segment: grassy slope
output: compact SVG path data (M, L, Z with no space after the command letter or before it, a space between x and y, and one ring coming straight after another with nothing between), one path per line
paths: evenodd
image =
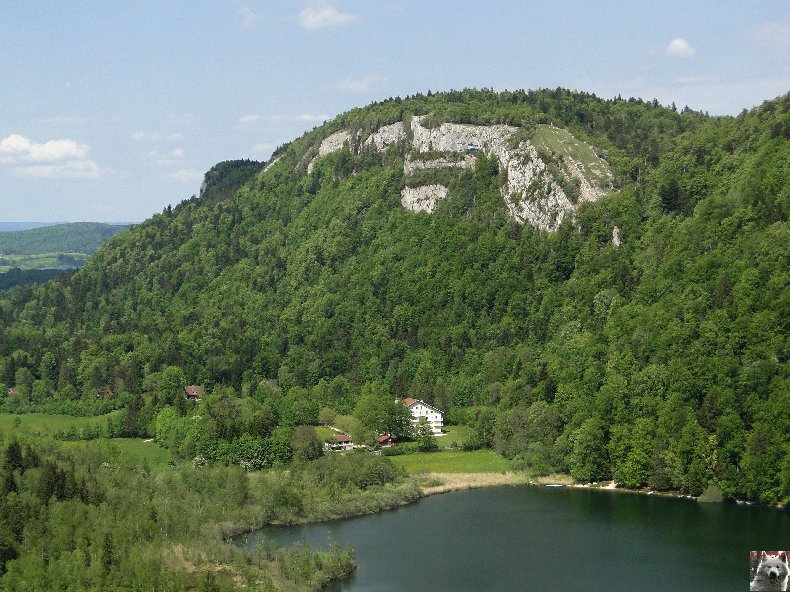
M391 457L392 461L399 466L403 467L411 474L422 472L447 473L484 473L508 471L511 462L490 450L478 450L469 452L459 451L445 451L429 453L421 453Z
M76 417L60 415L38 414L0 414L0 433L8 433L17 436L28 436L37 439L42 439L53 436L57 432L67 432L73 425L77 430L89 425L97 425L105 429L109 416L116 412L104 415L92 417ZM172 459L169 451L158 446L155 442L131 438L109 439L102 438L97 440L81 441L63 441L64 445L75 450L108 452L119 461L137 465L146 460L150 466L166 464Z

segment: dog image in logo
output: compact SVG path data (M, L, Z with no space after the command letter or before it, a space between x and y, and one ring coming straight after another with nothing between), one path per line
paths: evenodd
M790 575L790 567L788 563L787 551L755 551L750 553L751 578L750 591L788 591L788 578Z

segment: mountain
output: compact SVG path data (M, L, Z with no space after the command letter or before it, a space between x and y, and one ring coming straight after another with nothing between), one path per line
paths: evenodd
M51 253L73 253L90 254L97 250L102 243L119 232L126 229L129 225L115 225L87 222L67 223L14 231L0 232L0 253L15 255L29 255Z
M714 117L633 99L606 99L560 89L524 92L458 91L392 99L353 110L279 149L267 164L231 160L209 171L202 194L111 238L73 276L11 292L0 300L0 383L16 384L23 394L4 403L7 410L43 404L52 388L63 398L95 397L96 389L111 384L118 392L147 393L127 410L127 433L149 433L165 425L163 404L182 405L172 385L199 384L218 395L208 399L200 435L174 431L173 450L223 460L220 442L235 443L265 416L281 426L315 422L320 407L347 414L363 399L414 396L448 411L450 420L472 426L477 446L490 446L540 472L567 471L580 481L614 477L621 484L699 493L714 484L727 496L771 502L790 499L790 443L788 361L788 211L790 207L790 94L735 117Z

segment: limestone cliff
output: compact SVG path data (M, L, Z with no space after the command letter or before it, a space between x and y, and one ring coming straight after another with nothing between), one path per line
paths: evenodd
M506 125L489 126L446 123L430 128L423 125L423 117L414 115L409 122L412 136L410 147L414 155L439 153L439 157L426 159L416 158L406 152L403 172L407 177L420 170L442 168L465 168L473 166L478 152L495 156L506 173L507 180L501 191L505 206L514 220L550 231L556 230L566 216L573 216L578 203L596 200L612 191L612 175L606 163L592 147L580 141L567 131L549 126L539 126L531 139L516 138L519 128ZM439 200L447 197L448 189L442 185L432 184L424 187L407 187L402 190L401 199L403 206L410 210L432 212ZM407 128L402 121L381 127L360 144L381 151L392 145L408 144ZM353 135L343 129L323 139L316 155L307 166L310 173L317 159L340 149L347 143L351 145Z

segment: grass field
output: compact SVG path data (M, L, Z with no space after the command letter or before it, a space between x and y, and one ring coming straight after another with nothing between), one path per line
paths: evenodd
M67 441L62 443L69 449L78 452L88 452L96 450L102 450L121 464L140 465L146 460L150 466L165 465L172 459L169 451L158 446L155 442L132 438L117 438L115 439L104 439L85 441Z
M428 472L441 473L486 473L508 471L511 462L490 450L466 451L444 451L429 453L421 453L390 457L394 463L405 468L410 473Z
M451 444L455 443L457 448L463 445L472 434L472 429L466 426L450 425L445 425L442 429L448 435L437 437L437 443L440 448L450 448Z
M37 414L0 414L0 433L8 435L21 435L50 437L58 431L67 432L73 425L77 430L88 425L97 425L105 429L109 416L116 412L104 415L91 417L77 417L61 415ZM72 450L85 452L103 450L120 461L138 465L146 459L150 466L165 464L171 460L170 452L160 447L154 442L141 439L127 438L108 439L102 438L88 441L60 441L64 446Z
M533 140L536 145L545 147L556 154L571 158L580 165L586 177L594 183L600 186L604 186L610 182L610 174L607 164L598 156L590 145L577 139L565 129L547 125L538 125Z
M88 425L98 425L105 429L107 423L107 419L113 412L107 415L88 417L77 417L62 415L36 414L0 414L0 432L22 432L34 435L51 435L58 431L67 431L72 425L79 429Z
M12 268L29 269L38 269L64 266L71 267L78 267L83 265L89 256L83 253L50 253L26 255L6 254L0 253L0 272L7 271Z

